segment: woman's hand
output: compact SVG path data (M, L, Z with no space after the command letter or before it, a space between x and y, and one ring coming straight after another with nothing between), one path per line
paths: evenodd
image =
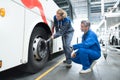
M76 56L75 52L74 54L73 52L71 55L71 58L75 58Z
M72 53L71 54L71 58L75 58L76 57L76 53L78 50L77 48L75 51L74 49Z
M51 39L54 39L54 35L53 36L52 34Z

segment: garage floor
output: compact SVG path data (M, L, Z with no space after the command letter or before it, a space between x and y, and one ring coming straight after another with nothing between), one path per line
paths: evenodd
M119 56L115 55L117 56L110 55L110 57L109 55L106 62L103 57L101 58L95 66L93 70L93 72L85 74L79 74L80 69L81 71L82 66L78 65L74 63L73 62L73 67L71 69L67 69L62 65L64 64L61 64L55 69L43 78L40 80L120 80L120 73L119 75L120 71L120 54ZM115 60L110 59L113 58L113 56Z
M94 67L93 72L92 72L85 74L79 74L80 69L81 71L82 66L74 63L71 64L73 65L71 69L66 69L66 68L62 62L64 58L64 55L62 55L58 57L47 63L45 68L39 72L35 74L31 74L19 72L14 70L10 71L12 72L6 75L5 71L4 74L4 76L1 72L0 75L0 80L116 80L120 80L120 55L116 53L118 52L112 51L107 52L109 53L106 61L103 56L99 59L97 63ZM6 77L6 79L3 78L3 76Z

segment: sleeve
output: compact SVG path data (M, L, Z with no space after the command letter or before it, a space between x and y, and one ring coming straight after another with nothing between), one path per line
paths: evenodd
M88 48L95 44L96 42L94 35L92 35L88 36L88 38L86 40L79 44L73 45L73 49L75 50L81 48Z
M54 26L56 33L58 31L57 20L56 21L56 16L53 17L54 22L53 25Z
M68 23L67 21L61 28L59 31L58 30L54 36L54 38L56 38L63 35L63 33L64 35L70 25L69 21Z

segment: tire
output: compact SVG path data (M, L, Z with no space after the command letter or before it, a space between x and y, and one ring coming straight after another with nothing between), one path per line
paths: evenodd
M28 62L26 65L27 69L27 72L34 73L38 72L38 70L39 72L41 68L42 69L47 61L49 56L48 49L48 44L45 43L44 39L45 39L49 38L47 37L47 33L44 28L40 27L36 27L33 31L31 37L29 45L29 49Z

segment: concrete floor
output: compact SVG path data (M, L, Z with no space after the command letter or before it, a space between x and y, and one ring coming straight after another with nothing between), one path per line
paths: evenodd
M119 53L120 53L120 52L110 51L109 49L108 54L108 56L106 60L105 60L103 56L99 59L97 63L94 67L92 72L85 74L79 74L80 69L81 71L82 66L74 63L71 64L73 65L72 68L68 69L67 70L63 63L61 63L51 71L42 78L39 80L120 80L120 55L116 54ZM13 76L12 74L9 74L5 80L29 80L34 80L39 77L44 73L50 69L52 67L59 62L60 62L61 59L64 58L64 55L62 55L58 57L47 63L45 68L39 72L35 74L21 73L18 74ZM17 74L13 71L12 70L13 74ZM2 77L0 77L0 80L3 80Z
M120 55L112 55L110 54L107 58L107 60L106 60L102 57L95 66L93 70L94 71L86 74L79 74L80 69L81 71L82 66L74 63L71 65L73 65L71 69L67 69L62 65L64 64L61 64L55 69L42 79L40 80L120 80L120 73L119 75L120 71ZM113 57L114 59L114 60L112 59Z

